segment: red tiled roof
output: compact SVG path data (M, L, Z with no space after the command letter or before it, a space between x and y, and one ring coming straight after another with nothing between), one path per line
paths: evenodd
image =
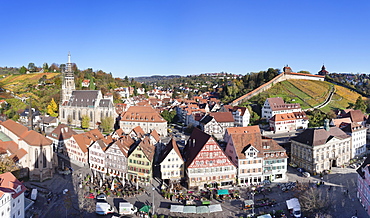
M152 107L142 106L131 106L127 111L123 113L121 117L121 121L140 122L168 122L162 118L159 113L156 112Z
M210 116L214 117L214 118L218 123L225 122L234 122L234 117L233 117L231 112L212 112L214 113L210 113Z
M10 172L5 172L7 173L0 174L0 198L6 193L12 193L12 198L14 199L18 197L18 196L26 191L26 187ZM18 191L17 193L17 189L18 187Z

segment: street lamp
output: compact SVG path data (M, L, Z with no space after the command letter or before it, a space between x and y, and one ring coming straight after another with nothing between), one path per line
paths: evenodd
M154 199L154 195L155 187L152 187L152 192L153 190L152 197L152 217L154 214L155 210Z
M255 209L254 203L255 205L254 198L255 192L254 192L256 189L257 188L253 186L251 187L252 193L251 191L253 204L252 207L252 214L254 217L254 207Z

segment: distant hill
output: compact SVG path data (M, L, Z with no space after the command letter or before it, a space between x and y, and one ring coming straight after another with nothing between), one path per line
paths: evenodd
M135 81L142 83L154 83L159 81L170 80L175 78L179 78L182 76L178 75L172 75L164 76L158 75L154 75L152 76L135 77L133 77Z
M325 81L305 80L297 80L294 79L281 82L274 85L268 90L262 93L258 98L265 97L282 97L286 102L295 103L300 103L302 109L308 109L323 103L329 94L333 85L335 89L335 92L331 101L328 105L321 109L322 111L327 112L331 110L338 109L343 109L347 108L350 104L354 104L356 100L360 94L343 87L336 85L330 83ZM252 101L257 99L257 96L251 99Z

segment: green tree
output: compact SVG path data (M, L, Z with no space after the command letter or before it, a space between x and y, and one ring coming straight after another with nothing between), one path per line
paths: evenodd
M101 127L103 130L103 132L109 132L113 129L114 123L114 118L112 117L105 117L101 119Z
M95 85L95 79L92 77L90 77L90 81L89 88L91 90L95 90L96 86Z
M174 110L170 111L166 110L164 110L161 114L162 117L169 123L173 122L174 119L176 115L176 111Z
M35 64L31 62L31 63L28 64L28 69L30 72L34 72L36 69L36 68Z
M43 65L44 72L47 72L49 68L48 64L45 62Z
M58 115L58 106L54 100L54 98L52 98L52 99L48 106L47 107L47 112L50 116L55 117L59 116Z
M84 130L85 129L89 128L90 124L89 126L90 121L90 117L87 115L83 115L82 117L81 126Z
M354 109L357 110L361 110L362 112L366 112L367 106L364 101L363 102L362 96L359 96L356 101L354 105Z
M27 72L27 68L24 66L22 66L19 71L20 74L25 74Z

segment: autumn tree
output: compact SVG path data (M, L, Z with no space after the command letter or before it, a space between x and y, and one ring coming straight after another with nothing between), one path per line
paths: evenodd
M6 172L12 172L20 169L19 168L15 163L14 160L7 156L1 156L0 159L0 174L2 174Z
M89 128L90 124L89 126L90 121L90 117L87 115L83 115L82 117L81 126L84 130L85 129Z
M54 100L54 99L53 97L50 103L47 107L47 112L50 116L55 117L59 116L58 115L58 106Z
M101 127L103 130L103 132L109 132L113 129L114 123L114 118L112 117L105 117L101 119Z

